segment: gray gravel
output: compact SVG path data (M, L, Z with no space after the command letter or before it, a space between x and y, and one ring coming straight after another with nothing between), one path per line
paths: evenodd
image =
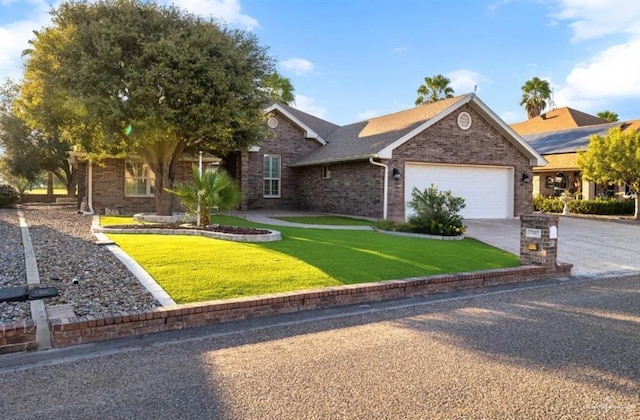
M18 215L16 209L0 209L0 287L23 286L27 284L24 260L24 253ZM0 304L0 323L17 319L31 319L29 304L26 302L5 302Z
M160 305L117 258L105 248L95 244L95 239L90 232L91 217L79 215L74 208L61 206L30 206L21 207L27 223L38 265L40 281L43 286L55 286L60 290L60 296L46 300L46 306L65 304L72 305L76 316L116 313L122 311L147 310ZM17 229L18 235L12 234L11 239L2 243L12 252L12 260L18 258L17 250L22 253L22 242L18 226L18 218L14 211L4 211L5 216L12 214L4 228L12 232ZM24 277L24 258L20 257L19 263L13 261L11 270L18 272L17 266L22 265L21 284L27 283ZM8 311L2 311L1 315L4 320L19 318Z

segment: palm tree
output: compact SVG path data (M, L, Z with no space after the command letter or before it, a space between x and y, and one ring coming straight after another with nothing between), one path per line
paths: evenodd
M617 113L607 110L595 114L599 117L604 120L611 122L615 122L619 121L619 117Z
M193 184L179 184L175 190L165 189L169 192L179 197L187 212L193 214L199 214L199 219L202 225L206 226L210 224L210 219L211 211L215 209L222 211L233 209L237 207L241 201L241 191L235 180L228 175L224 170L220 169L214 172L207 171L201 174L198 167L194 165L193 170Z
M424 81L425 83L419 86L417 90L418 96L415 102L417 107L426 103L433 103L444 99L453 97L454 91L449 85L452 81L441 74L437 74L432 77L425 77Z
M274 101L290 105L295 102L294 88L289 79L280 75L279 73L275 72L263 78L264 85L269 92Z
M551 89L548 81L540 79L538 77L534 77L526 82L522 87L523 95L519 105L524 106L529 119L539 116L546 107L547 103L551 96Z

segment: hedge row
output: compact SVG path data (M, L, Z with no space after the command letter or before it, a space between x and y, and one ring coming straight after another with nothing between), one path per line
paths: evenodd
M570 213L581 214L608 215L633 215L635 210L635 199L618 200L614 199L596 199L594 200L573 200L568 203ZM534 210L538 211L554 213L562 213L564 207L564 203L560 198L552 197L547 198L539 195L533 199Z

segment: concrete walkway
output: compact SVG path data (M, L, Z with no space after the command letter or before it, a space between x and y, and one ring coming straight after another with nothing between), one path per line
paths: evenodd
M558 261L574 264L572 275L599 276L605 274L640 272L640 225L569 217L560 217L558 228ZM515 254L519 254L520 220L464 220L467 227L467 236L495 246Z
M276 219L276 217L304 217L327 216L340 216L333 214L329 215L321 213L315 213L298 211L270 210L251 210L249 211L242 211L234 212L233 215L257 223L278 226L319 229L350 230L373 230L370 226L329 225L314 225L310 224L294 223ZM353 216L344 216L348 218Z

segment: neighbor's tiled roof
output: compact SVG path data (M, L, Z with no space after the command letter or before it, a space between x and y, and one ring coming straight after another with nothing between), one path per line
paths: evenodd
M607 136L608 131L612 128L620 127L624 124L621 122L601 124L563 130L523 135L521 136L539 153L544 155L560 153L569 153L587 149L591 135Z
M331 134L341 126L334 124L330 122L306 113L290 106L280 104L281 106L306 125L321 136L325 141Z
M544 156L549 163L543 167L535 167L535 169L542 171L572 170L577 168L577 152L572 153L552 154L548 154Z
M625 132L633 130L638 131L640 131L640 120L632 120L630 121L625 121L622 126L622 131Z
M537 117L518 123L511 124L512 129L522 136L530 134L555 131L593 125L607 124L608 122L596 116L591 115L568 107L564 107L549 111Z
M467 94L429 104L347 125L338 128L324 139L329 143L297 161L295 165L302 165L319 164L329 162L363 159L372 157L390 145L440 113L468 96Z

